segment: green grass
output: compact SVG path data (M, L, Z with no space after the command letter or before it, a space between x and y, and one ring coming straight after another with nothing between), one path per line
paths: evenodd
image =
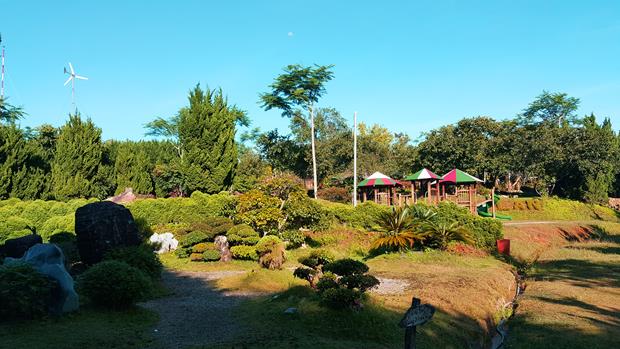
M578 201L554 198L543 198L543 210L518 210L498 211L499 214L512 216L513 220L536 221L559 221L563 220L568 221L581 221L600 220L617 222L620 221L617 212L610 208L598 205L594 205L583 203Z
M547 245L536 262L529 270L525 295L520 301L515 318L510 323L510 334L507 348L531 348L535 349L574 348L620 348L620 308L618 301L620 290L620 223L601 222L598 226L598 237L584 242L565 242L561 245L553 244Z
M403 314L386 308L378 301L368 301L362 311L349 310L341 311L331 310L320 306L317 299L308 287L296 286L282 293L276 298L268 297L246 301L235 313L241 322L249 326L249 330L234 342L214 346L200 347L204 349L245 348L297 348L301 349L328 348L338 349L361 348L392 348L401 347L403 343L404 331L396 326ZM440 312L428 324L419 328L418 348L464 348L467 341L454 325L459 321ZM297 314L285 314L284 310L290 307L297 308Z
M155 324L158 318L156 314L140 308L134 308L130 310L116 312L88 309L83 309L73 314L67 314L59 318L13 323L0 323L0 348L23 349L44 348L49 349L70 349L111 348L119 349L144 348L151 344L152 340L148 334L148 329Z

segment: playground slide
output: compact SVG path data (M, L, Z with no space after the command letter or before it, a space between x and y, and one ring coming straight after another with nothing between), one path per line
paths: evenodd
M484 217L492 218L492 213L489 213L485 205L484 206L478 207L477 211L479 216ZM511 216L496 214L496 217L494 218L505 220L511 220L512 218Z

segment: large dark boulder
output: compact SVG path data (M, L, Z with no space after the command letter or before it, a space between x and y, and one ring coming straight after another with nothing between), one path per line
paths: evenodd
M0 253L8 257L15 258L21 258L30 247L42 243L42 237L36 234L31 234L22 237L11 239L6 240L4 246L0 246Z
M78 250L82 261L89 265L95 264L103 259L105 253L114 248L119 247L140 245L140 240L137 228L131 213L126 207L109 201L103 201L88 204L77 209L75 215L75 231L77 239Z

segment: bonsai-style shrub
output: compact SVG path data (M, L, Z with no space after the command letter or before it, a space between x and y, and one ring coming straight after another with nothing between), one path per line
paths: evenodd
M304 233L302 231L298 230L286 230L288 231L284 231L281 235L282 239L287 243L287 248L297 248L301 246L305 241L306 237Z
M144 245L139 246L125 247L112 250L105 255L104 260L115 260L127 263L127 264L140 270L153 279L160 279L163 266L156 253L148 246Z
M260 239L259 233L255 231L252 227L246 224L238 224L229 229L226 234L229 244L233 245L255 245Z
M270 269L281 269L282 265L285 261L285 246L283 242L276 236L269 235L262 238L261 239L256 246L256 250L259 257L259 263L262 267Z
M57 286L55 281L46 277L38 272L30 264L22 263L16 263L10 265L0 266L0 321L14 319L31 319L43 316L47 314L51 305L53 289Z
M364 263L350 259L343 259L325 263L327 259L318 253L300 260L305 266L295 270L294 275L297 277L308 280L313 288L315 288L321 299L321 304L336 309L340 309L359 306L365 292L370 289L378 285L379 281L373 276L365 274L370 270Z
M256 249L256 247L252 246L241 245L237 245L230 248L231 253L234 259L247 260L252 260L257 261L259 258Z
M202 255L202 260L207 261L216 261L220 260L221 256L219 251L217 250L210 249L205 251L204 251Z
M308 256L299 258L299 262L304 266L297 268L294 272L294 276L308 281L312 288L316 288L319 281L323 275L323 266L328 263L332 262L334 259L333 255L327 251L323 250L314 250Z
M148 276L138 269L131 266L124 262L113 260L107 260L96 264L82 274L78 280L78 289L79 293L86 297L95 305L112 309L120 309L127 308L137 302L146 298L151 293L152 283Z
M210 237L207 233L199 231L193 231L182 237L180 241L179 242L180 247L186 248L191 247L199 243L206 241L210 239Z

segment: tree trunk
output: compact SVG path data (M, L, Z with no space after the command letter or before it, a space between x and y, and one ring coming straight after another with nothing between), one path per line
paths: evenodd
M317 196L317 169L316 160L315 137L315 131L314 118L313 107L311 104L310 106L311 131L311 139L312 155L313 177L313 185L314 197L316 200Z

